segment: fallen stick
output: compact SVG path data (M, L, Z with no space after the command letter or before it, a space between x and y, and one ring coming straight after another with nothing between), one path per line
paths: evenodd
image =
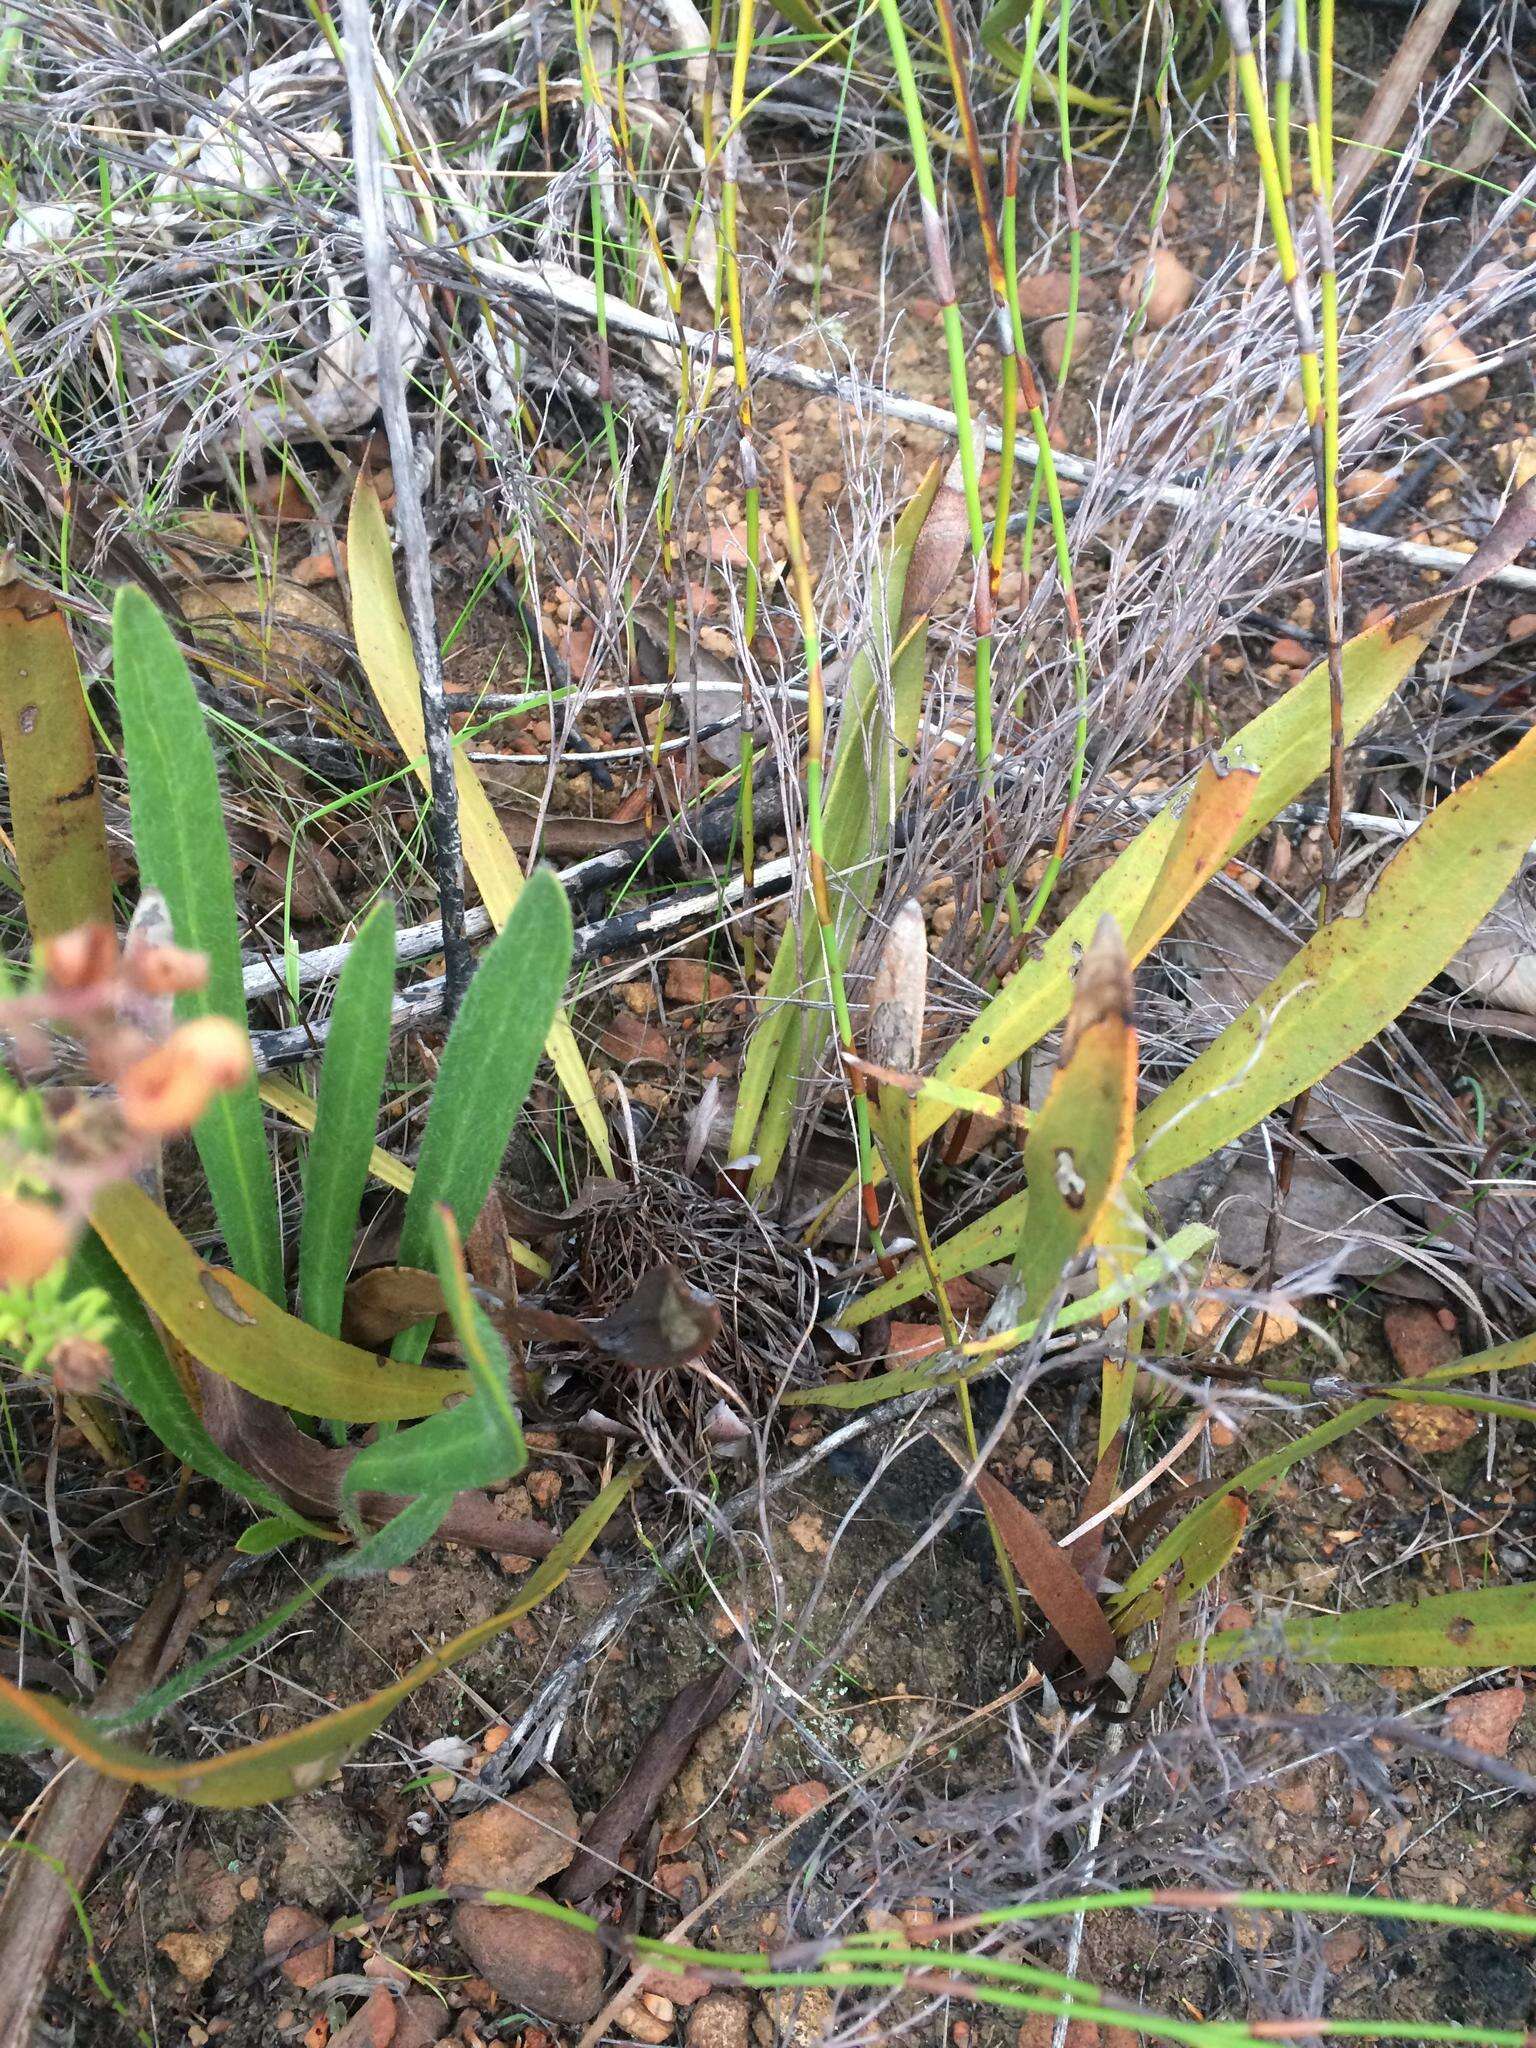
M814 369L771 350L751 358L756 374L861 409L922 426L951 439L959 439L956 416L945 408L885 391L858 375ZM483 280L585 319L597 319L597 293L587 281L562 269L476 258L476 271ZM604 302L608 326L683 353L717 354L725 344L723 335L661 319L609 297ZM1411 566L1455 573L1464 567L1470 554L1346 526L1339 528L1339 547L1345 554L1390 556ZM1209 501L1210 486L1157 483L1117 469L1113 475L1115 491L1173 509L1193 509ZM1228 509L1231 522L1246 519L1271 538L1309 542L1319 538L1315 517L1287 514L1241 501ZM1085 486L1103 473L1099 465L1059 452L1054 463L1061 478ZM1508 564L1486 580L1522 590L1536 590L1536 570ZM1039 461L1034 441L1022 436L1015 439L1014 459L1032 467ZM1002 453L1001 431L989 427L984 436L989 451Z
M685 936L695 924L741 902L745 893L744 877L738 872L717 886L705 886L643 908L577 927L573 936L573 965L608 954ZM320 1051L329 1036L329 1018L251 1034L257 1070L265 1072L304 1061ZM391 1030L425 1029L439 1022L444 1014L443 978L435 976L396 998L391 1011ZM427 957L441 947L441 925L435 921L400 933L396 959ZM758 868L754 877L754 897L792 880L797 863L785 855ZM311 980L328 980L350 948L343 944L306 956ZM245 968L247 994L272 994L281 984L271 968L262 963ZM490 928L484 911L471 911L464 927L468 937L483 936Z

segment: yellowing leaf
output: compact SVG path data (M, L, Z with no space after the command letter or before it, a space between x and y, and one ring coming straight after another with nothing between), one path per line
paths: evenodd
M981 1087L1016 1059L1065 1016L1070 1000L1070 971L1075 949L1085 945L1103 915L1114 915L1123 930L1133 930L1143 950L1161 936L1142 920L1182 830L1187 799L1162 811L1105 872L1047 941L1039 960L1021 968L977 1018L939 1067L939 1077ZM1328 677L1322 664L1239 732L1225 750L1228 762L1258 768L1257 785L1228 846L1211 864L1230 858L1324 771L1328 758ZM1345 738L1351 740L1391 697L1424 649L1425 635L1411 632L1394 641L1390 619L1353 638L1343 650ZM1171 916L1184 906L1171 889L1163 897Z
M1247 1496L1234 1487L1206 1503L1209 1512L1198 1518L1191 1516L1182 1524L1183 1540L1174 1546L1164 1570L1182 1567L1182 1589L1193 1593L1212 1581L1234 1556L1250 1518ZM1163 1601L1160 1593L1150 1589L1134 1597L1123 1596L1112 1606L1111 1617L1116 1633L1123 1637L1155 1618Z
M1202 793L1200 781L1156 816L1105 871L1046 941L1038 959L1019 967L940 1062L935 1080L980 1089L1011 1065L1063 1019L1070 1005L1072 964L1104 915L1136 936L1135 961L1163 935L1156 921L1176 917L1205 875L1242 850L1279 812L1327 769L1329 748L1329 687L1326 665L1322 664L1235 735L1224 751L1228 765L1258 769L1256 784L1224 850L1214 825L1224 803L1236 807L1237 787L1220 798ZM1344 738L1351 741L1382 708L1415 664L1446 601L1439 598L1396 637L1390 618L1356 636L1342 649ZM917 1108L916 1137L925 1141L947 1121L950 1111L935 1091ZM850 1178L824 1206L819 1217L828 1216L853 1184ZM1186 828L1185 817L1199 792L1201 809L1194 826Z
M1126 945L1133 967L1170 928L1195 895L1228 858L1239 837L1244 820L1259 793L1260 776L1252 766L1234 766L1223 756L1204 762L1197 773L1164 860Z
M1269 1627L1222 1631L1179 1649L1181 1663L1202 1654L1215 1664L1284 1652L1306 1663L1446 1669L1487 1669L1536 1662L1536 1585L1523 1584L1442 1594L1334 1615L1296 1615Z
M1384 1028L1450 960L1502 894L1536 832L1536 734L1529 733L1506 756L1440 804L1386 867L1360 915L1339 917L1317 932L1253 1003L1144 1111L1137 1124L1138 1172L1145 1185L1167 1177L1207 1157L1330 1072Z
M1022 1191L1005 1199L934 1249L934 1270L945 1280L952 1280L1012 1257L1025 1226L1029 1196ZM853 1329L880 1315L887 1314L928 1291L931 1282L921 1260L914 1256L892 1277L850 1303L835 1320L838 1328Z
M280 1308L236 1274L207 1264L143 1190L132 1182L116 1182L99 1191L90 1216L93 1227L146 1306L195 1359L215 1373L277 1405L352 1422L402 1420L434 1413L449 1396L465 1391L470 1382L464 1372L436 1371L389 1361L321 1334Z
M925 1387L948 1387L976 1377L997 1356L1025 1345L1038 1331L1034 1321L965 1342L959 1350L964 1364L957 1369L952 1354L924 1358L915 1364L857 1381L795 1391L795 1405L856 1409ZM1066 1304L1054 1319L1053 1330L1063 1331L1080 1326L1168 1281L1185 1264L1207 1251L1215 1235L1206 1225L1190 1224L1174 1234L1108 1287Z
M443 1644L397 1680L348 1708L331 1712L286 1733L227 1754L186 1763L167 1762L102 1733L90 1719L49 1695L26 1691L0 1678L0 1729L13 1747L58 1746L105 1776L203 1807L230 1809L259 1805L310 1789L330 1779L345 1757L378 1728L393 1709L427 1680L452 1668L545 1599L585 1554L639 1478L637 1466L612 1479L524 1584L518 1598L508 1607Z
M95 751L72 640L64 615L40 594L13 585L11 601L0 607L0 747L9 794L13 837L29 926L35 943L86 922L113 922L112 886Z
M354 493L348 530L348 562L353 591L353 627L360 660L370 686L401 749L426 787L430 790L418 668L398 594L385 518L372 482L362 476ZM456 748L454 761L464 855L494 927L500 931L525 883L521 866L471 762ZM546 1048L567 1096L578 1115L605 1172L612 1173L612 1159L605 1122L577 1043L562 1009L551 1028Z
M1024 1287L1024 1314L1039 1316L1073 1260L1096 1240L1100 1219L1117 1194L1129 1158L1136 1096L1137 1046L1131 1015L1131 979L1121 934L1113 919L1105 916L1081 962L1059 1066L1048 1096L1025 1139L1024 1158L1030 1201L1027 1227L1019 1242L1014 1268Z

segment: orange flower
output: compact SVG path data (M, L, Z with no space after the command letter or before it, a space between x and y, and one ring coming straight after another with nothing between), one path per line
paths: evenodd
M118 1106L128 1128L141 1135L163 1137L184 1131L198 1120L216 1093L241 1085L253 1070L249 1043L246 1033L230 1019L211 1014L178 1027L164 1044L131 1065L118 1082Z
M47 988L54 993L76 993L111 981L118 969L118 949L115 934L104 924L86 923L47 940L42 948Z
M124 975L131 985L143 994L158 997L169 996L202 987L207 981L208 965L205 955L171 945L158 945L132 948L124 956Z
M43 1202L24 1197L0 1196L0 1285L9 1288L31 1286L47 1274L70 1251L73 1233L59 1211Z

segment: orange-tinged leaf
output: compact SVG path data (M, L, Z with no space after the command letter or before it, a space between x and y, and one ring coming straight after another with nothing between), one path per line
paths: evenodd
M0 1727L16 1746L34 1746L37 1737L49 1746L61 1747L105 1776L205 1807L231 1809L262 1804L310 1789L330 1779L344 1758L379 1727L396 1706L427 1680L455 1666L545 1599L585 1554L640 1477L638 1465L612 1479L527 1581L512 1605L458 1635L421 1660L397 1680L351 1706L320 1717L286 1733L221 1756L184 1763L163 1760L103 1733L90 1720L50 1695L27 1691L0 1678Z
M95 751L74 649L65 618L48 599L22 586L0 610L0 746L9 792L13 835L27 917L34 943L86 923L112 925L112 886Z
M1024 1315L1039 1315L1072 1261L1095 1241L1103 1213L1116 1196L1129 1159L1135 1107L1137 1059L1130 974L1121 934L1113 919L1105 917L1081 963L1059 1065L1048 1096L1025 1139L1024 1156L1029 1199L1028 1221L1016 1254L1015 1269L1024 1286Z
M234 1273L207 1264L146 1193L133 1182L116 1182L98 1192L90 1218L97 1233L146 1306L189 1353L210 1370L277 1405L354 1422L405 1420L436 1412L448 1397L467 1390L465 1373L433 1371L388 1360L326 1336L287 1313Z
M1160 935L1143 914L1181 832L1188 797L1175 797L1129 844L1048 937L1038 958L1020 965L941 1060L935 1079L972 1088L983 1088L1060 1022L1070 1008L1072 960L1106 913L1135 934L1142 954ZM1228 760L1257 767L1257 786L1219 862L1236 854L1327 768L1330 688L1326 662L1321 664L1232 737L1224 751ZM1348 742L1379 712L1411 671L1447 601L1442 595L1401 620L1390 617L1356 636L1343 648L1344 734ZM942 1127L953 1110L934 1092L917 1104L916 1127L920 1143ZM826 1220L854 1182L849 1178L823 1206L817 1221ZM1163 909L1177 915L1178 894L1169 890Z
M1135 966L1168 930L1202 887L1227 859L1231 848L1240 842L1241 827L1258 793L1260 779L1256 767L1234 766L1222 755L1201 764L1168 851L1127 942L1127 954Z

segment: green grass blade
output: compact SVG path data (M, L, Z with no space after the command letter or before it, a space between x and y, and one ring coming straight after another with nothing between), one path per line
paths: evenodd
M360 928L339 980L321 1076L313 1138L309 1149L299 1255L300 1299L305 1320L329 1336L340 1333L345 1287L356 1242L359 1206L369 1171L388 1050L394 973L395 919L393 904L386 900L379 902Z
M208 957L207 985L177 997L178 1018L218 1013L246 1025L233 877L215 760L190 674L166 623L145 593L129 586L118 592L113 619L114 680L129 782L132 824L142 883L165 895L177 943ZM222 1235L235 1270L275 1301L283 1299L282 1243L274 1180L256 1087L253 1081L218 1096L193 1131Z
M936 469L904 510L877 565L872 636L854 657L843 702L823 814L823 853L834 902L840 957L847 959L873 899L894 813L909 776L925 676L927 635L925 626L897 645L908 570L940 484ZM787 1143L800 1076L811 1068L828 1040L829 1014L803 1004L794 932L786 931L758 1005L761 1019L747 1052L730 1139L731 1157L758 1154L753 1190L770 1186ZM881 689L884 650L890 649L889 691Z

